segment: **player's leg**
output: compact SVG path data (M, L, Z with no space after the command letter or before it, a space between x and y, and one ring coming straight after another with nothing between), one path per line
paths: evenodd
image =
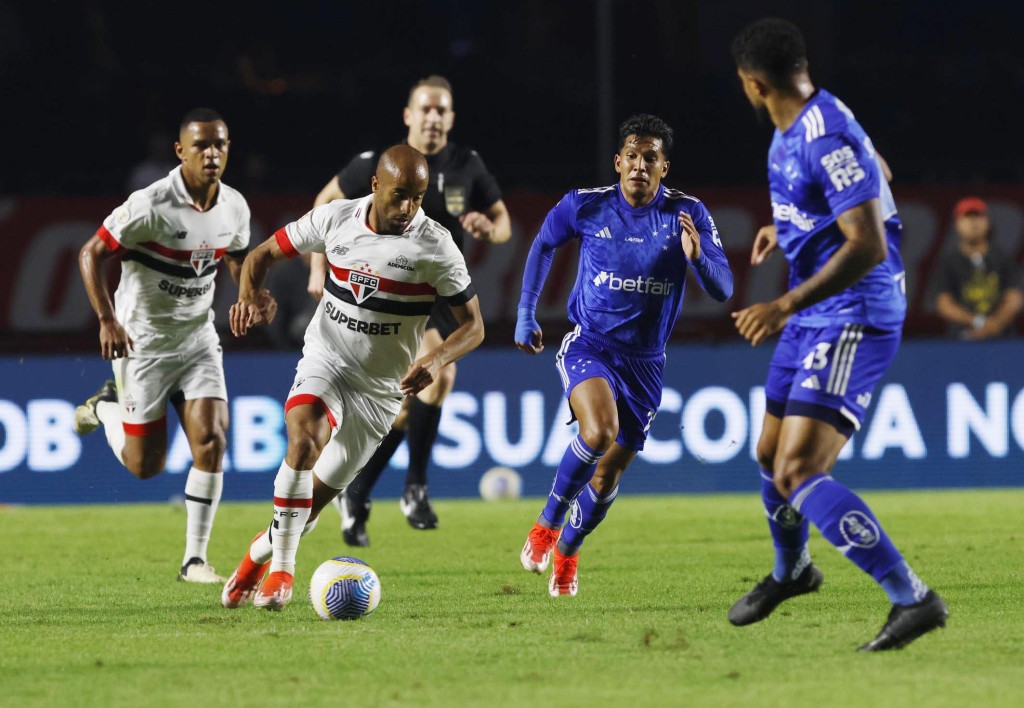
M578 565L579 553L584 541L606 517L611 506L617 497L619 481L625 470L637 454L636 450L626 448L616 442L611 445L598 464L591 480L573 500L569 512L569 520L562 530L552 556L552 572L549 582L549 593L553 596L566 595L575 596L578 589Z
M203 397L189 400L176 400L175 405L191 450L193 461L185 483L186 529L186 542L179 579L190 582L211 583L223 583L225 579L219 575L207 561L207 549L223 487L222 461L226 447L226 435L229 422L229 413L226 399Z
M821 339L832 346L815 345L821 356L817 365L811 349L806 359L808 368L820 368L823 385L819 390L793 388L779 435L775 461L775 482L780 493L787 497L794 509L815 524L825 538L883 587L893 606L889 619L876 639L860 648L870 650L897 648L944 623L949 611L938 595L929 589L910 568L864 500L828 474L846 440L862 423L872 390L894 357L901 333L876 330L858 325L842 326L841 334L822 332Z
M567 448L559 464L545 505L528 536L519 557L525 569L540 575L546 570L566 514L571 503L590 480L601 458L615 440L619 429L619 420L615 394L611 388L612 375L601 359L601 354L576 341L571 332L565 339L555 360L574 415L579 422L579 432Z
M408 426L406 435L409 454L409 463L400 507L411 527L422 530L437 528L438 519L430 503L428 494L427 473L433 448L438 432L443 402L453 389L456 375L456 363L451 363L439 372L438 379L412 399L409 406ZM454 328L443 323L438 328L430 327L426 329L417 358L441 345L444 339Z

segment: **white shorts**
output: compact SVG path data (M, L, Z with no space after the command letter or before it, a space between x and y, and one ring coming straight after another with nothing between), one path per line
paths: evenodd
M347 485L353 476L365 465L388 432L402 405L402 397L372 396L356 390L347 382L343 373L324 359L306 354L296 366L296 377L285 404L286 411L297 405L308 404L321 405L326 411L333 430L331 439L321 454L321 459L316 468L318 478L329 487L340 489Z
M166 407L168 398L179 397L188 400L207 398L228 400L223 367L223 356L221 346L216 344L179 354L166 354L149 357L127 357L112 362L125 434L140 436L166 430Z

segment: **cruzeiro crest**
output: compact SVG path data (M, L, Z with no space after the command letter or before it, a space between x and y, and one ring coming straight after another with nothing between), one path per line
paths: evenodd
M379 278L375 276L365 273L356 271L350 271L348 279L348 285L355 298L356 303L361 303L371 296L378 290L379 284Z
M460 186L444 186L444 194L446 210L450 215L457 217L462 215L466 210L466 191L464 187Z
M206 269L215 262L215 251L212 249L207 249L203 249L193 250L191 254L190 262L196 274L201 275L205 269Z

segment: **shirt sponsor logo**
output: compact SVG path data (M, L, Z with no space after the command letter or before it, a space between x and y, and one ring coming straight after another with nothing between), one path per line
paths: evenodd
M401 322L368 322L348 316L339 308L335 306L330 302L325 302L325 316L332 321L336 322L352 331L370 335L395 335L399 333Z
M794 204L783 204L772 202L773 220L780 222L788 222L805 232L811 231L817 223L805 213L802 213Z
M616 291L633 292L650 295L667 296L673 292L675 284L672 280L657 281L652 277L643 278L640 274L635 278L623 278L616 276L614 272L601 271L592 281L594 285L599 287L603 285L607 286L609 290Z
M403 255L399 255L393 260L386 263L390 267L412 272L414 268L410 266L408 258Z
M214 284L212 281L201 286L186 286L173 284L166 280L161 280L158 286L160 290L166 291L169 295L177 297L192 298L203 296L211 290Z

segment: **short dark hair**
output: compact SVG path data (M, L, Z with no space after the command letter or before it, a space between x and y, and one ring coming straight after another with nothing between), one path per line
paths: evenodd
M179 126L179 131L185 130L190 123L197 122L205 122L224 121L221 115L213 109L202 107L189 110L183 117Z
M807 70L808 65L804 40L800 29L786 19L768 17L760 19L744 27L736 36L731 45L731 52L738 69L762 71L770 84L776 87L784 86L793 75Z
M632 135L639 137L653 137L661 140L663 153L667 156L672 148L674 131L668 124L656 116L649 114L635 114L624 121L619 128L619 151L624 146L627 138Z
M418 81L410 88L407 104L411 104L413 96L418 89L422 87L427 87L445 89L453 98L453 91L450 83L445 77L438 75L431 75Z

